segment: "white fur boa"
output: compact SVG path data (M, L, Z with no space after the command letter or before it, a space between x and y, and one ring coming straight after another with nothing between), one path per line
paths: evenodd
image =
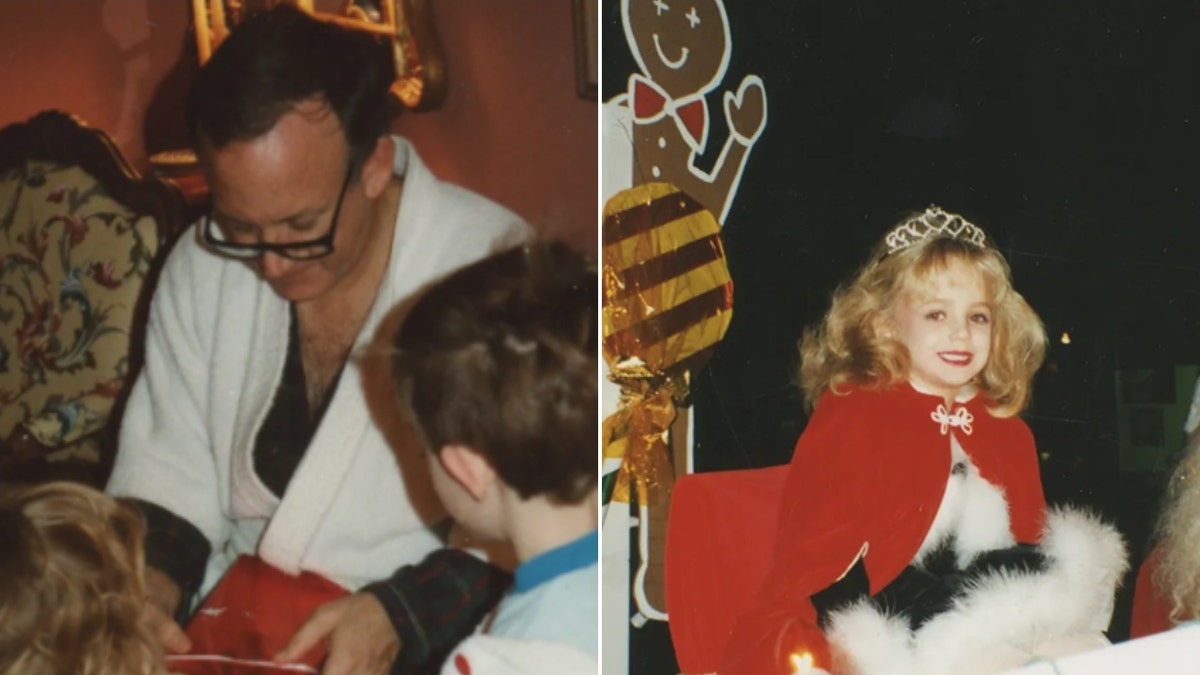
M913 632L904 616L887 616L866 599L831 613L827 633L835 657L834 673L852 675L981 675L1016 668L1036 656L1057 657L1107 644L1102 634L1110 620L1116 588L1128 565L1124 541L1116 529L1084 511L1061 508L1049 510L1040 549L1047 559L1047 568L1037 572L994 571L977 579L966 593L956 598L951 607Z

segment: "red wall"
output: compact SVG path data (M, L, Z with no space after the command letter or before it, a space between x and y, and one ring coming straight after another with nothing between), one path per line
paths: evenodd
M571 2L567 0L480 1L476 0L439 0L431 3L448 66L448 90L445 105L436 113L402 115L395 128L411 139L437 174L470 187L515 209L545 232L556 234L595 254L598 213L597 103L581 99L577 94Z
M430 3L447 62L448 90L445 105L434 112L402 115L394 129L412 139L429 165L441 176L482 193L516 210L546 233L560 236L585 251L595 253L598 216L596 103L577 97L571 3L566 0L524 0L520 2L480 2L476 0L440 0ZM6 93L0 99L0 125L25 119L43 109L59 107L110 133L132 164L144 169L147 154L184 143L180 105L195 63L188 0L5 0L0 3L0 81Z
M0 3L0 82L5 93L0 98L0 124L23 120L46 108L58 108L74 114L90 124L108 131L134 166L144 167L146 152L142 128L148 106L159 84L184 53L185 40L191 40L188 0L159 1L149 0L14 0Z

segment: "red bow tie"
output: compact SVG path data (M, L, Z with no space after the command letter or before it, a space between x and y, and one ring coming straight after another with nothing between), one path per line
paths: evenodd
M629 106L636 122L643 124L653 122L668 114L672 116L678 121L680 129L690 136L692 147L699 149L704 145L708 126L707 110L702 97L698 94L678 100L671 99L662 88L652 81L637 73L630 77Z

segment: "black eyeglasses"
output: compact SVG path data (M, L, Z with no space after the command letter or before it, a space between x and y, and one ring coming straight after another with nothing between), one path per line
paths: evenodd
M230 257L242 259L256 258L268 252L293 260L310 260L325 257L333 252L333 243L342 203L353 173L353 163L347 170L333 213L329 229L325 235L311 240L285 243L237 243L225 239L225 234L211 213L206 214L202 234L204 243L216 253Z

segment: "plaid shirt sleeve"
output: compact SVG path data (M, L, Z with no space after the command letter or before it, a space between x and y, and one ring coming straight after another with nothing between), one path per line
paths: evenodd
M389 579L371 584L361 589L374 595L383 605L401 640L402 648L392 673L407 674L436 673L451 649L468 636L496 605L511 583L511 575L459 549L445 548L433 552L417 565L402 567Z

